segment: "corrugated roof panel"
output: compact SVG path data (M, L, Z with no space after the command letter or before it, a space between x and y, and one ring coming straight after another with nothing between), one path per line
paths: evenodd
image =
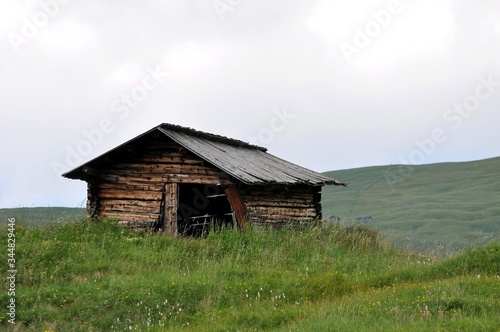
M315 185L330 184L339 184L341 183L328 177L284 160L258 149L255 149L249 146L238 146L227 144L221 141L214 141L201 136L194 136L184 132L159 127L159 130L169 137L195 154L239 180L247 184L275 183L286 184L298 184L302 183Z

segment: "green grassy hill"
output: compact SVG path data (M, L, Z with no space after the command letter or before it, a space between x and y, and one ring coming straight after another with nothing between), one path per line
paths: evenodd
M438 247L442 245L449 249L463 248L473 244L483 244L499 238L500 234L500 157L479 161L455 163L443 163L415 166L398 165L370 167L329 172L328 175L349 183L349 188L325 187L323 191L323 212L325 218L331 215L340 216L345 223L355 222L357 217L372 216L373 221L369 226L379 230L392 241L420 248Z
M452 258L438 259L391 248L372 230L360 228L346 228L333 225L325 227L285 228L277 231L253 229L220 231L199 239L170 237L159 234L139 234L106 221L98 223L82 221L37 227L17 226L14 232L16 243L15 258L16 280L6 279L7 256L1 268L3 291L0 296L0 330L27 331L385 331L496 331L500 325L500 278L500 247L498 243L482 248L467 250ZM11 323L6 307L15 297L15 327ZM7 247L7 227L1 227L0 236ZM6 292L15 282L15 296Z

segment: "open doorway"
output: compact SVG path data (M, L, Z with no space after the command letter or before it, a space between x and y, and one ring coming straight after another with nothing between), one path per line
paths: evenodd
M211 230L233 225L233 215L230 203L222 187L215 185L191 184L179 184L178 199L177 220L178 234L198 237Z

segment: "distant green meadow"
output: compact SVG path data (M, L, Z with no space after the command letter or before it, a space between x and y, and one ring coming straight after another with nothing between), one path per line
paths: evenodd
M445 163L415 166L400 165L380 166L328 172L328 175L349 183L348 188L327 186L323 190L323 210L324 218L334 215L340 217L343 224L356 224L358 217L371 216L373 221L365 226L379 230L391 242L417 249L428 250L438 249L443 252L454 251L474 245L491 243L500 240L500 157L481 161L454 163Z
M500 243L466 251L450 258L438 258L395 249L381 239L377 232L363 227L352 228L334 225L272 230L249 228L242 230L229 229L211 233L199 239L171 237L159 234L139 233L121 228L112 221L79 221L38 227L16 226L15 329L9 321L6 308L12 296L5 291L0 294L0 326L19 331L131 331L351 331L355 330L390 331L452 330L457 331L496 331L500 325ZM3 228L0 234L6 244L7 229ZM3 290L9 287L5 278ZM7 273L2 263L2 276Z
M21 207L19 208L10 208L0 209L0 220L5 221L9 218L15 218L17 223L28 226L41 227L51 223L59 223L74 222L86 218L86 210L82 208L56 207L34 207L30 208L26 207Z

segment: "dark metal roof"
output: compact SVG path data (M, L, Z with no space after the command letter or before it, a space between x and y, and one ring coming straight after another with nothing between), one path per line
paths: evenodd
M194 154L238 180L246 184L277 184L342 185L347 184L289 162L267 153L267 149L241 141L188 128L170 124L162 124L125 143L103 155L63 175L69 178L82 178L81 174L85 167L95 163L113 151L128 144L153 131L157 131L163 134Z

